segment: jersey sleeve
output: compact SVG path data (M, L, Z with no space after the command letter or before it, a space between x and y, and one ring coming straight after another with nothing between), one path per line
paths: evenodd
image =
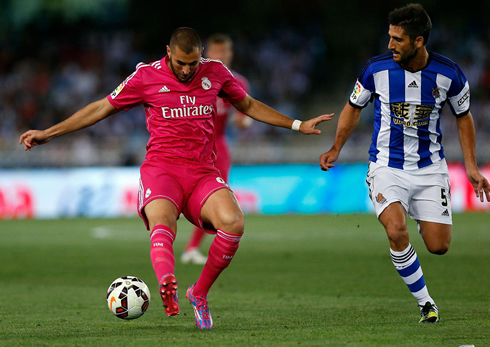
M141 104L144 103L144 89L142 76L142 72L137 67L137 70L127 77L112 93L107 96L108 101L117 109L124 109L127 111L132 108Z
M370 62L368 61L365 66L363 70L359 76L354 86L353 92L351 94L349 100L350 105L356 108L362 108L366 107L368 103L372 100L372 94L375 93L374 81L370 66Z
M455 65L456 77L453 78L451 85L448 92L448 98L450 107L452 112L454 116L459 117L465 116L469 112L470 106L470 91L469 84L467 80L462 71L456 63Z
M222 98L226 101L230 103L234 103L242 101L245 97L247 93L240 84L240 83L231 72L231 71L222 64L221 63L220 72L222 76L223 80L222 88L218 95L218 96Z

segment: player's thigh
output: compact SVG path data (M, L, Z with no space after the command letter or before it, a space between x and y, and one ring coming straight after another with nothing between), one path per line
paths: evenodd
M177 226L177 221L180 213L176 206L170 201L166 199L154 199L145 206L143 210L145 215L148 220L149 226L151 231L156 225L164 225L170 227L176 234Z
M380 166L375 163L370 163L369 169L366 180L369 188L369 194L377 216L379 218L386 209L395 203L398 203L404 211L404 220L406 220L405 215L408 210L410 198L410 181L408 176L404 173L392 168ZM391 206L390 210L393 212L387 212L387 216L397 215L395 211L403 211ZM390 218L385 218L384 219L392 220Z
M156 225L168 225L175 233L176 229L176 221L182 209L183 201L183 191L182 187L173 174L175 170L172 166L163 164L159 165L153 165L145 161L140 170L140 186L138 196L139 203L138 210L140 216L143 220L150 231Z
M434 181L434 184L431 184L431 177L427 176L421 181L416 188L416 191L413 195L410 203L409 214L413 220L452 225L452 213L449 189L449 183L442 180Z
M420 228L420 232L426 246L429 252L436 254L444 254L448 251L451 240L452 234L452 225L448 224L437 223L425 221L418 221Z
M244 227L244 219L243 214L234 193L228 189L219 189L212 193L203 205L201 211L201 217L204 225L210 224L216 229L223 230L235 234L242 234Z
M231 233L237 233L239 234L243 232L243 215L238 205L238 203L233 193L216 168L211 167L198 174L200 177L184 205L183 212L186 218L195 225L200 227L209 233L215 233L217 229L224 230Z

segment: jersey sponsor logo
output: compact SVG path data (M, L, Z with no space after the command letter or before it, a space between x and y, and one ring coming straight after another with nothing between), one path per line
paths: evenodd
M145 198L148 198L151 194L151 190L149 187L146 191L145 196Z
M429 105L414 105L413 109L409 103L402 102L398 103L391 103L391 110L394 117L393 120L394 123L408 127L422 126L428 124L430 119L430 114L432 113L435 106ZM412 112L412 108L413 110L413 115Z
M123 89L124 88L126 84L125 81L121 83L111 94L112 99L115 99Z
M461 106L470 96L470 91L468 90L458 101L458 106Z
M189 117L209 115L213 113L213 105L185 106L181 107L175 108L166 107L162 107L162 112L163 118L169 119L172 118L178 118Z
M204 77L200 80L202 80L202 88L206 90L209 90L211 87L211 81L206 77Z
M170 92L170 89L166 86L164 85L159 91L159 93L166 92Z
M226 184L223 178L219 177L218 178L217 176L216 181L222 184Z
M386 198L382 195L384 194L379 193L378 194L375 199L377 200L375 201L381 204L387 203L385 202L387 201Z
M408 88L419 88L415 80L413 80L408 86Z

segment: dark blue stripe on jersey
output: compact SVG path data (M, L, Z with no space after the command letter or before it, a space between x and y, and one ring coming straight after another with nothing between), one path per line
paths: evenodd
M379 151L377 148L377 139L379 134L381 122L381 102L378 96L375 97L374 108L374 128L371 145L369 149L369 153L370 155L369 160L373 162L376 162Z
M378 56L374 57L368 60L360 74L358 78L360 82L361 81L362 81L364 75L369 66L374 63L381 60L392 59L393 55L393 53L391 52Z
M413 274L417 271L420 266L420 264L418 258L418 256L415 261L409 266L406 268L399 270L397 270L401 277L407 277Z
M388 166L396 168L403 169L404 159L404 135L403 133L404 125L394 123L394 115L392 110L390 110L391 119L390 122L390 133L389 156ZM403 69L389 70L389 80L390 104L397 102L405 102L405 73Z
M408 286L409 290L413 293L417 292L424 288L426 286L425 281L423 275L421 278L414 283L409 285Z
M439 155L442 160L445 157L443 149L442 140L442 132L440 126L441 119L442 107L439 112L439 118L436 125L436 131L439 135L440 134L437 139L437 141L440 145Z
M430 143L431 143L429 135L430 135L429 128L430 114L426 124L418 126L419 147L417 153L419 154L420 158L419 162L417 163L419 168L421 168L432 164L430 148ZM430 106L435 106L435 99L433 95L434 91L432 87L438 85L436 84L437 74L432 71L422 71L421 76L421 105Z

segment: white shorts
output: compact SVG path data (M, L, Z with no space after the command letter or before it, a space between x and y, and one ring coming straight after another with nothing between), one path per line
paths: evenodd
M452 214L450 196L450 187L448 169L445 159L418 170L410 171L402 170L380 165L374 162L370 162L366 182L368 184L370 197L375 209L378 218L385 208L394 202L400 202L411 218L416 221L424 221L452 225Z

